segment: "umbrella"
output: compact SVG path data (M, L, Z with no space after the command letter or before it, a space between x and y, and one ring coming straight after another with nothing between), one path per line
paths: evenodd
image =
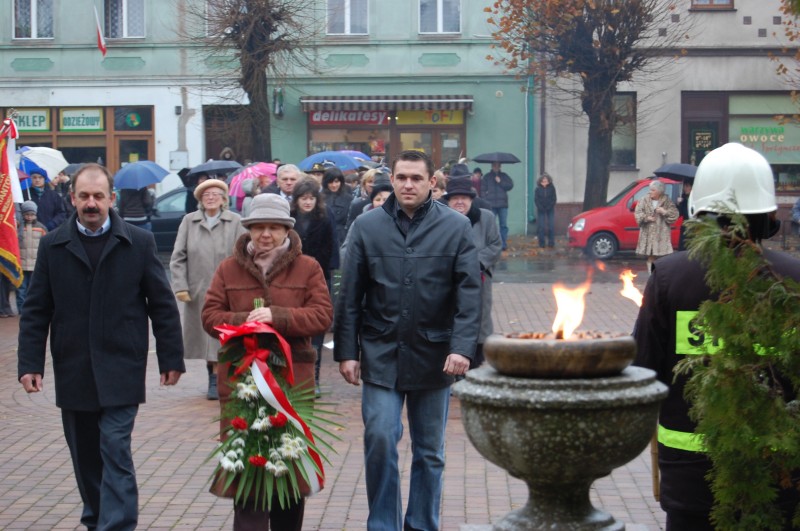
M249 179L257 179L262 176L269 176L273 183L276 177L277 165L273 163L257 162L244 167L243 169L232 175L227 180L229 187L229 195L236 198L244 197L245 194L242 188L242 181Z
M653 171L656 176L677 178L679 180L686 180L693 181L696 173L697 167L693 165L682 163L668 163Z
M310 170L315 163L325 164L326 162L335 166L344 171L354 171L358 169L361 163L358 159L340 151L323 151L312 155L302 160L298 165L301 170L306 171Z
M158 183L162 181L170 172L152 161L136 161L138 162L129 163L122 167L114 176L114 186L119 189L140 189L152 184Z
M362 152L353 150L339 150L340 153L343 153L357 159L364 161L372 161L371 157Z
M83 166L83 163L71 163L63 170L65 174L71 177L76 173L81 166Z
M213 174L227 174L235 170L242 168L241 164L235 161L230 160L215 160L211 159L204 163L194 167L187 173L187 177L193 177L200 173Z
M509 164L521 162L516 156L510 153L502 152L492 152L490 153L485 153L472 158L473 162L496 163L507 163Z
M25 170L24 164L32 163L37 167L45 172L45 177L54 177L69 165L61 151L52 148L44 147L32 147L24 146L17 151L18 159L18 167L30 175L30 171Z

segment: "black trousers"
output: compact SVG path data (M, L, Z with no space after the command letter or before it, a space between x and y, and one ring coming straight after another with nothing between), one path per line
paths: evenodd
M298 503L285 509L280 508L277 499L273 499L272 510L268 511L234 505L234 531L266 531L271 529L275 531L301 531L304 517L305 498L301 498Z
M102 409L98 411L75 411L62 409L62 420L66 441L69 448L79 490L84 506L80 523L91 529L136 530L138 518L138 490L131 450L131 438L138 405Z

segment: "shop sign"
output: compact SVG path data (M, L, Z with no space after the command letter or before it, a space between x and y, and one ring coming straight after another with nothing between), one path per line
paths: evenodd
M738 142L759 152L772 164L800 164L800 127L792 123L780 124L771 117L756 117L738 118L730 117L729 139L733 142Z
M464 117L463 110L424 110L422 111L398 111L397 116L397 121L398 125L460 125L464 123Z
M61 109L59 119L59 130L66 132L89 132L104 131L103 108L82 108L80 109Z
M17 115L15 121L19 132L50 132L50 109L46 108L31 108L29 109L16 109Z
M329 110L310 112L309 119L310 125L375 125L388 124L389 113L386 111L374 111L360 110L356 111L350 110L345 111Z

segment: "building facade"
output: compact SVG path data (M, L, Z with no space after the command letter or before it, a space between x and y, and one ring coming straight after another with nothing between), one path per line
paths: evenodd
M314 152L330 149L358 149L377 159L389 159L402 149L425 149L439 165L492 150L512 152L524 162L503 168L516 182L510 197L509 225L512 233L526 232L529 213L527 198L533 182L534 153L530 128L533 99L521 90L523 83L488 60L491 30L483 11L489 0L414 0L406 3L387 0L318 0L319 16L307 19L319 27L313 43L315 63L273 82L272 154L284 162L298 162ZM203 0L98 0L94 2L61 2L54 0L0 0L0 11L8 22L0 25L0 113L16 108L21 136L17 145L41 145L61 149L70 162L102 161L114 172L127 162L150 159L173 171L219 157L223 148L231 148L240 162L248 158L245 148L227 144L222 132L231 110L247 101L241 92L224 89L232 57L212 57L204 50L202 14L207 7ZM98 24L105 37L107 52L104 56L96 44Z
M663 74L641 77L619 87L618 104L634 117L631 125L622 126L615 132L613 162L608 190L610 198L632 181L653 175L654 170L666 163L675 162L698 164L707 152L727 142L740 142L762 153L774 168L779 203L792 205L800 194L800 130L795 120L781 121L775 117L798 115L798 106L792 101L791 92L794 87L787 78L776 75L776 57L793 67L796 44L789 43L783 34L785 17L780 13L780 0L685 0L677 3L669 25L655 29L662 32L685 31L682 46L665 63ZM537 171L551 172L558 188L560 204L559 229L563 233L570 217L581 211L586 171L587 123L582 117L569 116L548 104L546 94L536 137L542 139Z

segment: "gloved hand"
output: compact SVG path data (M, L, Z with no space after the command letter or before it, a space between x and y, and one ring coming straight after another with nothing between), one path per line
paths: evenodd
M177 299L182 302L186 303L191 301L192 300L190 295L188 291L180 291L175 294Z

